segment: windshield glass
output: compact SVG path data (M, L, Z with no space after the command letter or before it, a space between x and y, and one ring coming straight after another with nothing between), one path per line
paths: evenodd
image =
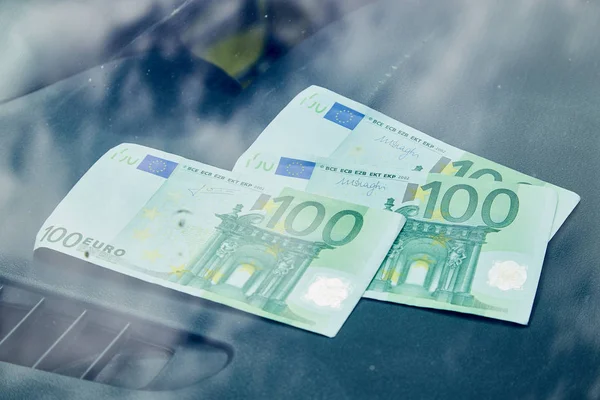
M221 341L209 353L220 359L208 370L191 362L200 377L155 387L197 390L206 382L206 395L265 398L296 393L298 398L388 398L405 392L409 398L466 397L517 398L600 398L597 326L600 322L598 282L598 212L595 207L600 191L598 168L600 110L600 37L597 32L600 9L598 2L565 0L504 3L458 1L270 0L164 0L80 1L6 0L0 8L0 284L59 297L64 301L88 302L107 313L106 319L134 317L201 342ZM34 241L44 222L76 183L104 153L124 143L145 146L230 171L242 155L292 99L313 84L367 106L443 142L579 194L583 200L550 242L528 327L461 314L362 300L336 339L324 338L161 288L129 282L117 274L97 275L96 270L70 268L64 260L36 262L33 252ZM41 355L22 357L4 349L0 340L0 369L23 365L22 374L6 369L10 388L34 386L67 395L52 382L53 376L75 376L108 384L98 396L121 396L114 388L143 389L151 379L124 384L108 372L70 369L74 363L32 368ZM154 375L158 375L174 351L168 339L152 346ZM0 291L0 335L7 334L28 311L4 311ZM138 187L124 188L121 197L135 201ZM303 131L300 118L289 132ZM253 376L242 377L244 369L253 367ZM103 328L118 333L122 326ZM135 336L139 344L151 339Z

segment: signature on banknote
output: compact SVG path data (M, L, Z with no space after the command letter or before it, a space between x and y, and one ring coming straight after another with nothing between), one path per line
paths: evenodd
M420 154L416 151L416 147L412 147L404 145L400 140L386 137L388 135L384 135L374 140L375 142L379 142L387 145L399 151L398 160L403 160L409 157L409 156L415 158L419 158Z

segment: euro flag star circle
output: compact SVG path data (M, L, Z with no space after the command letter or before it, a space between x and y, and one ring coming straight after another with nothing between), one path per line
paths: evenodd
M289 176L299 176L303 174L305 170L305 166L302 163L295 161L286 166L286 172L287 172ZM300 168L300 170L295 172L290 168L295 166L299 166Z
M335 120L342 125L351 123L354 117L353 113L347 110L340 110L336 112L335 116Z
M164 172L167 168L167 164L162 160L158 159L153 159L148 165L148 170L153 173L160 173Z
M365 115L342 104L336 102L332 106L324 117L324 118L333 122L338 125L346 128L352 130L354 130L361 121L365 116Z

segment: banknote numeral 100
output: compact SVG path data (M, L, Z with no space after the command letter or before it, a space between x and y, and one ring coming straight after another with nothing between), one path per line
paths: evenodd
M494 179L494 181L502 181L502 175L498 171L487 168L478 170L470 175L468 178L477 179L485 175L491 175ZM469 169L473 166L474 162L469 160L465 160L461 161L457 161L452 163L452 167L456 167L460 168L456 171L455 176L460 177L464 177ZM531 185L531 183L527 182L517 182L521 184Z
M330 218L323 229L322 236L325 243L334 246L342 246L348 244L357 237L361 230L364 222L363 215L356 211L352 210L341 210ZM284 228L287 233L296 236L305 236L310 234L320 227L325 218L326 212L325 206L321 203L316 201L305 201L295 206L286 216L284 222ZM284 196L271 199L275 203L282 203L272 216L266 226L271 229L275 227L290 206L295 197L292 196ZM332 238L332 233L339 221L346 216L352 217L354 221L352 228L342 239L336 240ZM294 227L294 222L300 213L307 209L316 209L316 214L311 222L306 228L299 230Z
M488 168L484 168L486 169L481 169L475 172L468 177L470 178L477 179L485 175L491 175L495 181L502 181L502 175L498 171ZM473 166L474 162L469 160L465 160L461 161L457 161L452 163L453 167L457 167L460 168L456 171L455 176L460 177L464 177L469 169Z
M515 220L518 213L519 205L519 199L516 193L510 189L500 188L492 191L488 194L482 204L481 215L483 222L489 227L498 229L508 226ZM479 200L477 190L473 187L466 184L458 184L452 186L447 189L442 198L440 205L440 213L445 220L452 223L460 223L469 220L474 214L477 208ZM431 219L439 197L442 185L440 181L435 181L420 187L422 191L432 191L428 199L423 218ZM494 221L491 217L491 210L495 200L499 195L507 195L510 202L510 206L505 217L502 221ZM452 215L450 212L450 206L453 196L459 191L465 191L468 196L468 204L463 214L459 216Z

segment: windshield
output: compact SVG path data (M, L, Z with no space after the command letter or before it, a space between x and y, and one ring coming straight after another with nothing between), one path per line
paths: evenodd
M600 235L595 207L600 191L598 180L600 67L599 4L593 1L495 3L374 0L230 0L26 1L2 1L0 12L0 288L0 371L9 392L77 398L83 391L92 398L131 396L169 398L182 394L185 398L282 397L292 394L299 398L387 398L401 394L410 398L472 397L557 398L600 398L597 327L600 320L597 285L599 250L593 239ZM32 252L37 233L48 217L90 167L108 151L124 143L147 147L229 171L289 102L313 84L364 105L453 146L579 194L581 203L549 243L528 327L456 313L362 300L335 339L329 339L93 266L82 267L60 257L37 260ZM281 131L315 138L314 155L329 141L298 116L294 125L278 126ZM140 189L134 185L121 191L121 198L137 202ZM57 345L72 334L72 353ZM292 154L297 141L289 139L280 145ZM246 270L256 266L243 260Z

